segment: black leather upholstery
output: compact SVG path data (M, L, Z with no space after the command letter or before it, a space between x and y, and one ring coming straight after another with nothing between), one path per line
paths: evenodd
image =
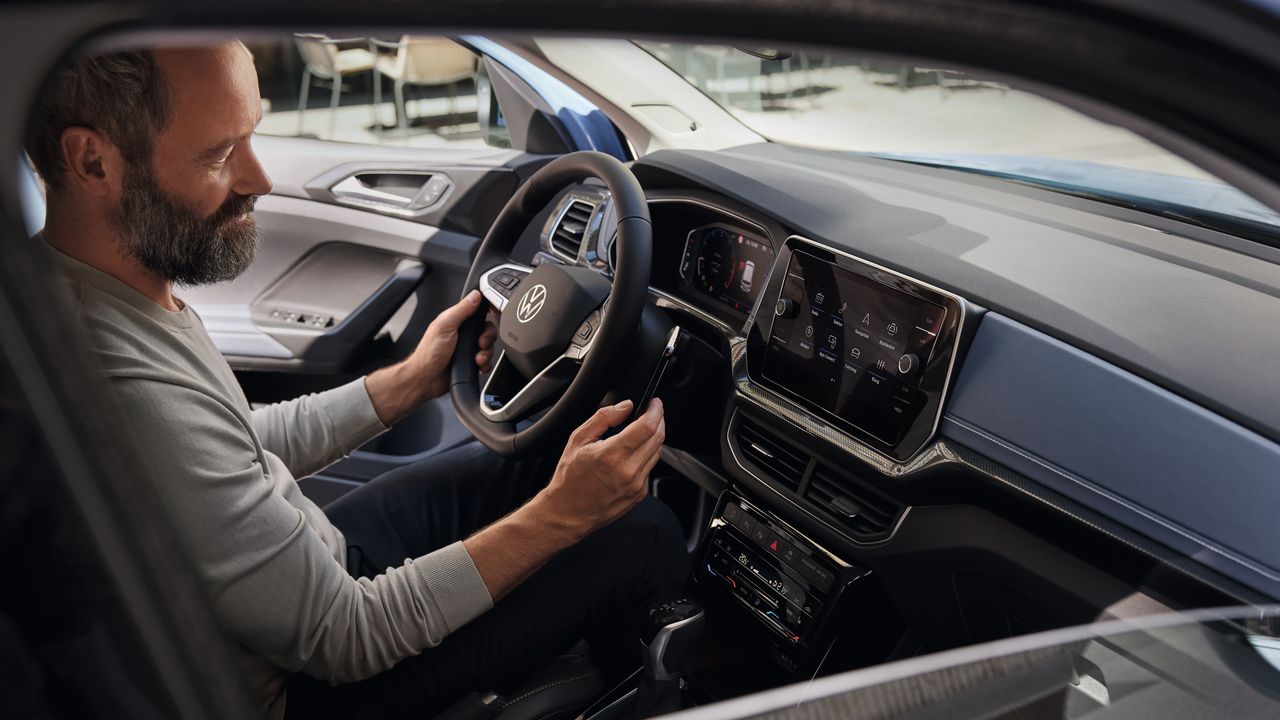
M471 694L441 714L438 720L555 720L572 718L605 691L602 675L591 660L586 645L581 643L567 653L559 657L541 671L516 687L508 689L502 693Z

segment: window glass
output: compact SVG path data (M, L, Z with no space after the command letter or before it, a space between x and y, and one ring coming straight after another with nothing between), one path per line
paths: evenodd
M465 45L449 37L420 35L336 38L318 34L300 33L279 40L247 41L257 66L264 113L258 132L262 134L314 138L344 142L419 147L510 147L509 137L481 57Z
M996 81L942 67L927 67L864 57L679 43L637 42L642 48L759 134L776 142L956 168L1040 184L1064 191L1096 196L1154 211L1206 220L1223 219L1254 225L1269 235L1280 225L1280 215L1153 142L1126 129L1094 119L1050 99Z

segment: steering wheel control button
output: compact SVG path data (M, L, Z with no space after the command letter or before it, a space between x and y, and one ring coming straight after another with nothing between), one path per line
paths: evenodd
M920 367L920 359L914 354L908 353L902 355L898 361L898 371L900 375L908 376L916 373Z
M600 315L599 311L595 311L581 323L575 333L571 344L577 347L584 347L589 344L600 324Z
M482 275L479 288L491 305L500 311L504 310L519 286L521 281L529 272L519 266L513 265L500 265L491 269Z

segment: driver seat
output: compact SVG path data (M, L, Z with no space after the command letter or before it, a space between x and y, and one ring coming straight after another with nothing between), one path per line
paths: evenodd
M581 642L567 653L557 658L535 675L504 692L491 691L483 693L474 692L463 698L438 716L437 720L558 720L572 718L589 705L605 691L603 676L591 659L586 642Z

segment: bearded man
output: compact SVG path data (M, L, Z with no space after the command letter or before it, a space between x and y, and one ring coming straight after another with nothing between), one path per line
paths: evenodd
M254 410L179 288L233 279L251 265L258 239L252 207L272 186L250 143L262 110L252 57L242 44L232 43L210 48L137 50L75 59L53 77L37 111L27 149L47 188L47 225L40 236L65 283L99 365L159 480L159 487L221 626L238 648L267 717L426 717L467 693L514 682L585 637L605 672L617 678L639 664L638 633L648 608L678 593L688 572L680 527L665 507L647 495L647 475L658 459L665 431L660 401L608 440L603 435L630 415L629 403L603 408L576 431L561 456L527 464L503 461L475 443L381 477L322 509L303 495L295 481L332 463L447 389L447 370L461 322L485 308L477 291L436 317L410 358L333 390ZM492 361L493 328L483 335L474 360L484 368Z

